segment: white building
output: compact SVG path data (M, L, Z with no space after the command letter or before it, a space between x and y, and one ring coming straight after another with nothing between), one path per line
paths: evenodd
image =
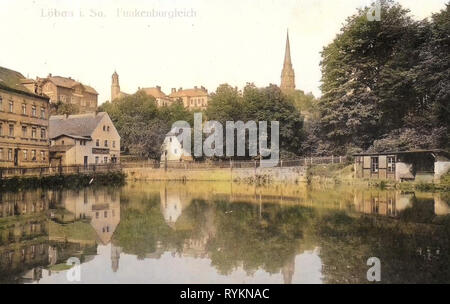
M166 136L162 145L161 162L168 161L192 161L192 157L190 152L183 149L182 145L178 139L174 129L172 129Z
M52 165L82 165L116 163L120 161L120 137L109 116L106 112L100 112L66 116L64 115L51 116L49 122L50 154L50 161Z

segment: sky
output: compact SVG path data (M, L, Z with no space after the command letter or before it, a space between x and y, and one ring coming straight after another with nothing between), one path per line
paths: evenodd
M286 30L289 29L292 62L295 72L297 88L320 97L320 50L333 40L347 17L355 13L358 8L371 4L369 0L164 0L33 0L0 0L0 65L20 72L27 78L44 77L49 74L70 77L95 88L99 93L99 105L110 98L111 75L116 70L119 75L121 91L133 93L140 87L153 87L159 85L167 95L171 88L204 86L211 92L224 82L242 89L248 81L262 87L272 83L279 84L285 48ZM403 6L410 9L413 16L418 19L426 18L444 8L447 0L399 0Z

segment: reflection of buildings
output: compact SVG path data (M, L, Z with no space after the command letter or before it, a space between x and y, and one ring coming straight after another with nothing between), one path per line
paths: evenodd
M292 284L292 278L295 271L295 259L296 255L293 255L291 259L289 259L282 269L281 272L283 276L283 280L284 284Z
M67 191L61 193L60 204L73 216L69 218L66 214L66 219L71 220L90 219L90 223L96 232L99 240L103 244L108 244L111 240L113 234L120 221L120 198L119 193L115 190L108 191L106 190L94 190L87 188L80 191Z
M0 195L0 281L15 281L18 275L23 280L39 280L41 277L41 265L48 265L48 234L47 219L45 213L48 209L48 201L47 196L39 191L32 192L10 193Z
M180 194L177 192L168 190L166 186L160 190L160 196L161 208L164 218L166 222L169 226L174 227L175 223L182 214L183 206L181 202Z
M422 200L431 203L432 210L429 211L435 215L443 215L450 214L450 208L446 202L441 197L439 193L422 194L422 196L413 192L406 192L393 190L389 191L381 190L364 190L362 191L356 191L354 195L354 201L355 211L367 214L374 214L392 217L396 217L400 215L400 213L410 208L413 208L413 204L415 200Z
M119 270L119 265L120 255L122 252L122 248L114 245L114 244L111 243L111 267L113 271L113 272L117 272L118 268Z

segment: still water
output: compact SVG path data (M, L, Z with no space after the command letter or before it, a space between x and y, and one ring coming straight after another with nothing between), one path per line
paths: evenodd
M80 260L79 283L367 283L367 259L377 257L381 263L381 283L450 283L450 193L427 193L345 187L331 188L311 188L300 185L263 187L225 183L130 183L120 188L93 188L57 191L37 190L15 193L0 193L0 283L78 283L75 268L67 265L67 260L72 257Z

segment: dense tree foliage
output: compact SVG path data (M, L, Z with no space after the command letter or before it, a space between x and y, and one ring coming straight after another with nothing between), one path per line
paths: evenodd
M142 92L137 92L136 94L127 96L113 102L108 102L101 105L99 111L105 111L109 114L121 137L122 150L132 154L155 159L159 159L161 153L160 148L163 141L173 122L180 120L185 120L189 122L193 120L193 114L184 109L183 105L177 102L167 107L157 108L154 98Z
M441 147L447 144L449 121L448 109L449 93L449 7L434 16L431 21L415 21L409 16L409 12L398 4L390 1L380 1L381 9L381 21L371 21L367 19L367 9L360 10L354 15L348 18L347 22L332 43L324 48L322 55L322 97L319 104L320 118L316 136L322 141L316 145L325 149L342 153L354 149L384 149L383 141L387 141L390 147L407 149L423 147ZM396 138L401 138L396 145Z
M214 94L212 94L211 101L206 112L207 119L218 121L225 125L226 121L241 121L246 122L252 120L257 122L262 121L267 121L269 129L271 121L278 121L280 125L280 149L283 156L294 156L300 153L301 144L304 137L303 126L303 119L298 108L294 104L291 99L284 95L277 86L273 85L263 88L258 88L252 84L247 84L242 92L226 84L220 86ZM269 135L271 130L268 130Z

